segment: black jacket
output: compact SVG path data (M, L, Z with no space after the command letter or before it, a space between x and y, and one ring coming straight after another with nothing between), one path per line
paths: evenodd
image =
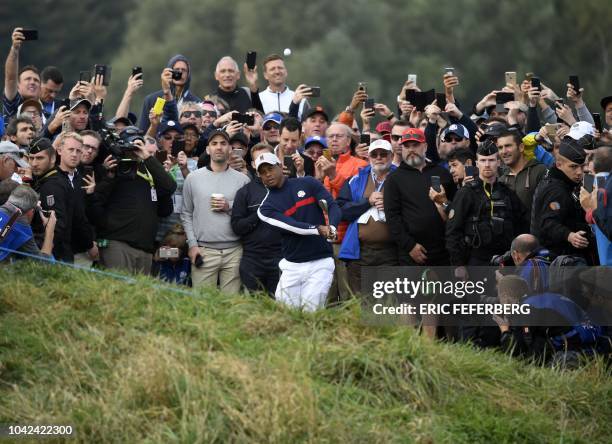
M448 198L452 199L456 191L456 187L449 172L442 167L428 162L422 172L402 162L398 168L390 174L383 189L384 195L384 209L388 225L393 239L397 239L398 247L398 258L400 265L414 265L409 253L418 242L427 250L427 265L448 265L448 254L446 250L444 241L445 225L433 202L429 199L429 192L432 176L439 176Z
M242 113L246 113L251 108L255 108L263 112L263 106L258 93L251 93L247 88L237 87L234 91L228 92L217 87L216 95L228 103L229 108L226 112L233 110Z
M176 189L176 184L170 175L164 170L162 165L153 156L142 162L138 161L138 171L142 174L150 173L152 177L157 201L153 201L151 184L139 174L133 177L121 175L113 178L107 177L100 183L96 187L89 213L95 222L98 238L122 241L136 249L151 253L154 251L154 243L158 225L158 216L166 216L172 212L172 195Z
M254 176L251 182L245 185L237 192L233 203L231 221L231 225L234 232L241 237L243 248L243 256L263 259L270 258L274 258L277 262L282 258L281 251L281 239L276 230L269 224L262 222L258 217L257 212L260 205L267 193L267 190L258 176Z
M68 175L57 166L36 180L33 185L35 190L39 192L41 205L44 210L55 210L57 220L54 237L53 255L58 260L69 262L74 262L74 252L85 251L93 246L93 231L85 214L85 194L82 189L83 183L81 175L76 170L72 186Z
M579 185L570 180L563 172L553 166L539 184L534 195L531 218L531 231L540 241L542 245L547 248L555 255L569 254L584 257L589 263L593 264L592 251L591 247L595 244L595 239L591 236L591 230L585 219L585 213L579 202ZM576 249L567 240L569 233L579 231L586 231L590 246L586 249Z

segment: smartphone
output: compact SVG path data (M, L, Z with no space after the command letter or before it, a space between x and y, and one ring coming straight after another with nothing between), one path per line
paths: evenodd
M585 188L587 192L591 193L593 190L595 180L595 176L591 174L587 173L585 173L583 177L583 188Z
M373 98L370 98L366 99L364 106L367 109L374 109L374 104L375 102Z
M165 99L164 99L160 97L157 98L153 108L153 112L157 115L161 115L163 113L163 109L165 105L166 102Z
M431 176L431 187L437 192L441 192L441 184L440 177L438 176Z
M66 98L61 102L60 107L63 106L67 109L64 110L66 110L70 109L70 99L68 98Z
M574 90L575 90L577 94L580 94L580 88L579 77L576 75L570 75L569 78L569 82L572 86Z
M79 82L87 82L87 83L91 82L91 72L89 71L80 71L79 76Z
M134 77L139 74L141 74L141 79L142 77L142 67L138 66L134 66L132 70L132 77Z
M565 103L564 99L560 98L555 101L555 102L558 106L563 107Z
M172 69L172 80L174 81L178 81L182 79L182 71Z
M246 55L246 61L247 67L250 71L251 70L255 69L256 63L257 52L255 51L248 51Z
M507 84L516 85L517 80L517 76L516 72L505 72L505 83Z
M285 168L291 171L293 167L294 164L293 159L291 155L285 155L283 158L283 164Z
M232 119L233 120L237 121L238 123L247 124L245 125L250 126L254 125L254 116L250 114L248 114L234 113Z
M38 30L34 29L22 29L21 32L23 34L24 38L25 41L38 40Z
M416 84L417 82L417 74L408 74L407 80L412 82Z
M370 134L361 134L360 137L360 144L363 144L370 145L371 139L371 138Z
M447 103L446 97L445 93L436 93L436 105L443 111L445 110Z
M241 158L242 158L244 153L243 149L239 148L235 148L232 150L232 154L233 154Z
M309 87L311 91L311 97L320 97L320 87L318 86L309 86Z
M558 123L554 124L546 123L545 126L547 133L548 137L553 141L556 136L556 133L561 124Z
M413 105L415 104L416 100L416 95L417 91L413 89L407 89L405 93L405 100L408 101Z
M168 153L164 150L159 150L155 152L155 156L158 161L163 164L167 159L168 157Z
M326 159L331 161L332 159L332 155L330 150L328 149L324 149L322 153L323 155Z
M601 133L603 129L602 127L602 123L600 114L598 113L592 113L592 115L595 125L596 130L600 132Z
M606 184L607 178L606 176L596 176L596 181L598 190L599 189L604 189L606 188Z
M174 139L172 145L171 152L171 154L175 159L181 151L184 151L185 147L185 140L183 139Z
M536 77L532 77L531 80L531 86L537 88L541 91L542 90L541 85L540 78Z
M83 176L92 176L94 172L94 169L92 165L84 165L83 168Z
M465 167L465 176L467 177L471 177L476 178L479 176L479 172L477 166L467 165Z
M204 263L203 257L199 254L196 257L195 262L194 264L196 268L200 268L203 267Z
M159 255L160 259L180 258L179 257L179 248L164 247L160 247L159 250Z
M504 92L498 92L496 95L496 104L504 104L508 102L513 101L515 100L514 93Z
M454 68L452 67L445 67L444 69L445 75L449 75L449 73L452 77L454 74Z
M97 64L95 65L94 66L94 72L96 76L101 75L103 79L103 85L105 86L109 86L110 84L112 67L109 65L101 65Z
M358 89L367 93L367 83L365 82L358 82Z

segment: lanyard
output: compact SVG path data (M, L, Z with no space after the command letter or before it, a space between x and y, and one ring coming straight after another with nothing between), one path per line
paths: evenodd
M137 175L144 179L153 189L155 186L154 182L153 177L146 167L145 165L145 168L146 174L142 172L139 170L137 171Z
M485 193L487 197L490 201L491 215L492 218L493 216L493 203L491 197L491 195L493 186L491 183L491 192L487 191L487 187L486 189L487 182L483 182L483 188Z

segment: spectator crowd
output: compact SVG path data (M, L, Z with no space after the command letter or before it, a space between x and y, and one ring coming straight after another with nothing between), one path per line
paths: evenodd
M396 266L450 266L456 279L466 279L469 266L515 265L522 273L500 277L496 297L502 301L514 301L546 294L554 307L572 303L574 330L588 322L588 307L566 294L552 292L543 276L556 267L612 265L612 205L607 196L612 190L612 95L587 108L579 78L569 73L567 85L548 85L534 73L501 72L498 86L471 107L455 99L461 80L452 67L440 70L439 91L421 91L416 73L399 82L396 104L376 103L365 79L355 86L350 103L336 103L337 115L315 103L324 90L301 83L291 90L283 57L272 53L258 63L251 57L241 66L232 56L221 57L214 71L217 89L200 95L189 85L195 68L184 55L174 55L157 76L147 72L147 89L157 77L159 89L147 95L141 107L131 99L144 86L142 68L134 66L117 109L108 109L105 102L110 82L110 69L102 64L83 74L75 85L64 85L62 70L56 67L19 66L20 55L31 45L20 28L15 28L5 64L0 152L0 260L17 260L17 251L84 266L149 274L174 283L196 287L211 285L229 293L263 291L284 304L314 311L361 295L363 267ZM495 333L463 332L461 338L512 349L516 354L544 356L559 350L596 350L607 328L599 329L592 342L571 337L571 328L556 330L515 325L498 318Z

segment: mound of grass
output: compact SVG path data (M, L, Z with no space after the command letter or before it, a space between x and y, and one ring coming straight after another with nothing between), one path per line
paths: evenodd
M465 345L435 343L404 327L371 328L360 324L358 305L310 314L290 310L265 297L228 296L213 290L181 294L169 286L153 287L149 278L138 278L134 284L74 270L29 263L0 268L0 423L72 424L77 442L280 442L608 442L611 435L612 386L602 361L594 361L573 372L531 366L496 352L477 350Z

